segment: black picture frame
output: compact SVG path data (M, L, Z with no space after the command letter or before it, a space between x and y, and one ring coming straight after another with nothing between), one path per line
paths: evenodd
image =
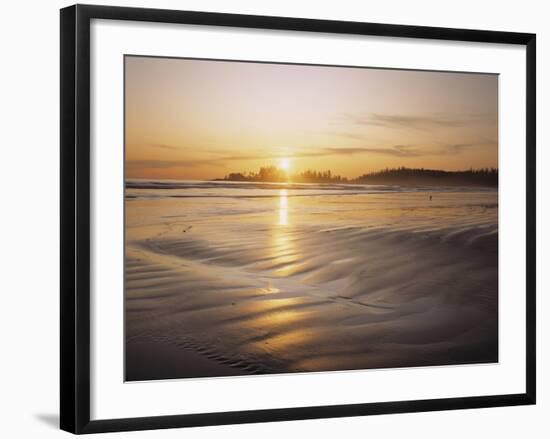
M185 11L84 5L75 5L60 10L60 57L61 205L61 270L60 305L61 309L60 354L60 425L62 429L76 434L182 427L339 417L535 404L536 397L535 244L536 189L535 185L536 111L536 34L352 22ZM525 393L500 395L293 408L116 419L90 420L90 148L90 23L91 19L121 20L315 32L460 41L522 45L526 47L526 161L527 165L526 254L526 389Z

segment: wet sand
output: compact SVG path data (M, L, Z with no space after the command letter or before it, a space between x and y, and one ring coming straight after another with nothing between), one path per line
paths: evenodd
M126 380L141 380L232 375L482 363L498 361L498 215L497 192L481 190L380 193L345 195L293 196L283 188L270 197L166 197L128 196L126 202L126 271L125 276Z

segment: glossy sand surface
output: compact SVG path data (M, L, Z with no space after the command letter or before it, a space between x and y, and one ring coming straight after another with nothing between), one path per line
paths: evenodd
M143 184L128 188L126 203L126 378L131 380L396 367L498 362L498 191L477 189L409 190L321 187L211 185L165 189Z

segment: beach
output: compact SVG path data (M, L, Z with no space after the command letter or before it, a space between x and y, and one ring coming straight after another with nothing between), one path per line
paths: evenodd
M362 369L488 363L498 361L498 193L496 189L456 187L408 187L349 184L309 184L155 180L127 180L125 206L125 291L126 381L278 373L313 372Z

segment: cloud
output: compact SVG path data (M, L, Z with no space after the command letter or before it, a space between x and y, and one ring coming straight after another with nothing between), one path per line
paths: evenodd
M411 145L396 145L385 148L375 147L355 147L333 148L322 148L319 155L348 155L350 156L358 154L373 154L394 156L401 157L415 157L421 155L423 153Z
M388 156L409 158L413 157L432 156L454 155L459 154L465 150L472 148L488 146L498 144L493 140L468 143L458 143L427 146L421 145L403 145L399 144L386 147L374 147L370 146L360 147L325 147L316 149L309 152L304 152L291 155L294 157L309 157L332 156L340 155L345 156L350 156L364 154L384 155Z
M211 160L205 159L207 160L201 159L203 160L126 160L125 165L130 168L153 168L157 169L190 167L194 167L206 165L216 166L221 167L225 167L225 165L222 161L215 159Z
M455 155L460 153L468 149L497 145L498 143L493 140L484 141L469 143L461 143L441 145L437 147L431 148L431 155Z
M347 132L328 132L327 134L332 135L330 136L342 137L354 140L364 140L366 135L362 134Z
M170 150L179 150L179 148L175 146L171 145L163 144L151 144L150 146L154 147L154 148Z
M472 114L468 115L450 114L438 114L415 116L400 114L391 114L371 113L366 115L358 115L348 114L344 117L358 125L371 126L376 126L394 128L430 129L437 128L455 128L468 126L483 123L496 122L495 117L489 114Z
M398 144L385 147L371 146L341 147L313 147L296 151L289 154L271 154L223 155L223 151L205 151L215 157L200 159L178 160L127 160L126 165L130 168L184 168L206 166L226 167L226 162L237 161L274 161L284 157L290 157L296 159L335 156L378 155L406 158L412 158L430 156L450 156L459 154L468 149L493 145L497 144L496 140L484 139L476 143L459 143L435 145L408 145Z
M462 144L455 144L445 145L440 149L439 154L440 155L458 154L459 153L466 149L469 149L476 146L479 146L480 144L469 143L469 144L464 143Z

